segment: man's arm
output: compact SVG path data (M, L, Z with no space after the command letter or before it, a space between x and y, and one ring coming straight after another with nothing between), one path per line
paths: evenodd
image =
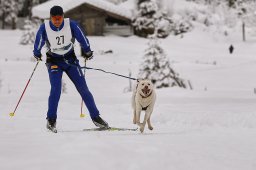
M41 50L45 43L46 37L46 33L45 26L46 25L42 24L39 29L36 35L35 43L34 44L34 48L33 52L35 57L37 58L41 58Z
M80 44L85 53L91 52L90 45L90 44L83 30L78 24L77 22L70 20L70 25L72 33L72 34Z

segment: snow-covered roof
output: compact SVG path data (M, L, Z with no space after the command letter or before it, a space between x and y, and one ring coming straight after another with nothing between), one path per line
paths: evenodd
M55 5L58 5L62 7L64 11L65 12L66 12L85 3L108 12L124 17L130 19L132 19L132 11L128 9L123 6L116 5L110 2L103 0L51 0L36 6L32 8L32 13L34 17L45 18L49 18L50 8Z
M134 11L137 7L137 0L128 0L124 2L123 2L117 5L120 7L125 8L131 11Z

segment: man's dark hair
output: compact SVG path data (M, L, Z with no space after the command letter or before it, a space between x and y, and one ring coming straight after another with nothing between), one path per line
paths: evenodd
M64 14L63 11L62 7L58 6L53 6L50 10L50 15L53 16L62 16Z

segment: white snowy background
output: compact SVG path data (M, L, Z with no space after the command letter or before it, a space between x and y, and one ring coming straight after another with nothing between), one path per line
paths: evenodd
M194 90L174 88L157 89L157 102L152 116L153 132L146 129L144 133L127 131L123 132L84 132L83 129L95 127L91 121L87 111L84 106L85 118L79 118L81 99L72 83L64 73L63 80L66 84L67 92L62 94L58 109L57 134L50 133L45 129L46 121L47 103L50 87L47 70L43 62L40 63L14 116L10 118L9 113L13 111L33 69L36 63L33 59L32 54L33 47L20 45L21 31L1 30L0 35L0 141L0 170L71 170L100 170L104 169L111 170L210 170L256 170L256 73L255 38L252 33L247 36L247 41L243 42L239 22L225 37L222 31L217 31L216 27L207 28L199 24L190 32L181 36L171 36L161 40L161 44L168 56L175 71L179 73L181 77L191 81ZM103 118L112 126L130 128L137 127L132 124L131 92L123 92L129 87L129 80L97 71L86 70L86 80ZM91 46L95 53L94 59L87 62L87 67L95 67L125 75L131 71L134 78L137 74L148 40L134 36L128 37L120 37L112 35L108 35L103 37L89 36ZM234 47L234 53L229 55L228 48L232 43ZM113 50L113 54L101 54L107 50ZM79 45L76 44L76 54L80 53ZM223 23L219 22L217 28ZM79 64L83 65L82 59Z

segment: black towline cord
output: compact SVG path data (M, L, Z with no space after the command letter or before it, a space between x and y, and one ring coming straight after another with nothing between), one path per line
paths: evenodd
M129 79L138 81L138 79L130 77L115 73L103 70L104 69L93 68L85 66L80 68L82 69L95 70L110 74L111 74L122 77L127 78Z

